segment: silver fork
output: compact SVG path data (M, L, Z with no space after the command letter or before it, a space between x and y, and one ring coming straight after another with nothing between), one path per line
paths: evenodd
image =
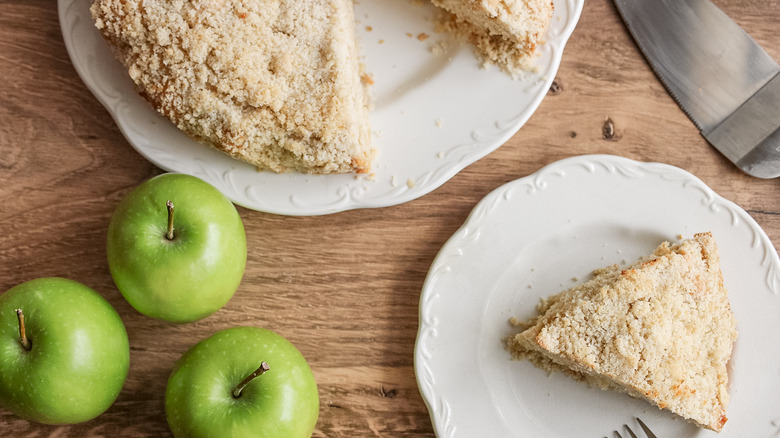
M656 436L641 419L635 418L641 428L647 436L647 438L657 438ZM623 426L625 430L631 438L639 438L628 425L624 424ZM624 438L617 430L613 432L615 438Z

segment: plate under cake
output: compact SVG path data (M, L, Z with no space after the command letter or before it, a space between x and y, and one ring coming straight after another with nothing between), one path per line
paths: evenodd
M525 357L542 369L563 371L576 378L606 389L615 389L649 401L702 427L720 432L727 419L726 410L729 401L727 366L737 334L735 321L723 282L717 245L711 233L701 233L674 245L664 242L650 255L625 268L615 265L595 271L592 279L544 300L539 307L539 315L522 324L525 330L507 339L508 347L515 357Z
M352 0L319 0L297 1L263 0L95 0L91 10L97 27L112 46L140 92L154 108L195 139L262 169L278 172L293 171L315 174L369 172L373 155L366 97L361 80L356 46Z

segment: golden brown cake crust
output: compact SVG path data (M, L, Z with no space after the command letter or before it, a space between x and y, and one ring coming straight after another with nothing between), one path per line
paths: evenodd
M551 297L541 305L539 315L524 324L524 331L506 340L510 351L517 357L531 359L536 365L549 370L563 370L574 377L604 388L618 389L667 409L705 428L720 431L726 421L728 373L727 366L737 334L736 324L722 279L717 245L711 233L701 233L676 245L661 244L653 254L624 269L614 266L597 270L593 279Z
M271 0L95 0L91 10L97 27L111 44L141 93L160 112L193 137L259 168L280 172L295 170L308 173L368 172L373 155L364 90L360 82L355 40L352 0L319 0L297 1Z

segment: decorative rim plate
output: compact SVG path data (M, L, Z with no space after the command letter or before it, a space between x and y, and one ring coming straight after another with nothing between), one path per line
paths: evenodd
M61 27L67 50L80 77L111 114L129 143L148 160L165 170L191 174L204 179L217 187L236 203L254 210L290 215L318 215L358 208L374 208L404 203L431 192L467 166L495 150L515 133L530 117L546 94L557 72L565 45L579 18L585 0L555 0L555 13L538 61L539 71L516 81L494 67L482 69L471 48L434 32L434 7L428 4L420 5L410 1L360 1L355 6L358 33L367 70L374 75L374 108L371 114L375 145L380 151L372 178L343 175L320 176L258 172L251 166L232 159L187 137L156 112L136 93L129 77L95 27L88 9L93 0L58 0Z
M774 335L780 331L780 260L772 243L756 222L740 207L720 196L688 172L665 164L636 162L622 157L594 155L566 159L496 189L477 205L462 227L445 244L431 266L421 294L419 331L415 351L415 367L418 383L439 437L591 437L612 436L612 431L640 416L659 437L717 436L722 437L770 437L780 433L780 352ZM619 393L591 388L556 372L549 376L526 361L512 361L500 341L512 331L507 319L532 317L539 299L587 279L593 269L615 263L625 265L650 252L663 240L673 241L704 231L712 231L719 245L724 279L738 324L739 337L729 366L731 402L727 413L729 420L721 434L702 430L643 401Z

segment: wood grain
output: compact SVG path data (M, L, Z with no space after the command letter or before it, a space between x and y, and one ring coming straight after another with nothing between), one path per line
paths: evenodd
M82 281L99 291L124 317L131 343L131 372L117 403L95 420L74 426L44 426L22 420L0 409L0 435L77 437L92 436L160 437L169 435L163 409L166 380L175 360L195 341L226 327L251 324L275 330L290 339L309 360L319 385L321 408L315 437L434 437L429 415L415 382L413 352L418 323L418 299L428 268L440 248L457 229L477 202L493 189L562 158L583 154L613 154L643 161L665 162L692 172L720 194L745 208L776 244L780 243L780 180L760 180L746 176L709 146L665 91L632 42L610 0L588 0L579 23L566 49L555 87L526 125L501 148L463 171L431 194L403 205L314 217L281 217L240 208L250 249L245 278L233 300L216 314L194 324L174 325L152 320L135 312L115 289L106 264L105 241L108 219L121 198L135 185L161 171L137 154L127 143L108 114L80 80L70 62L61 37L55 0L4 0L0 6L0 158L0 291L41 276L62 276ZM776 59L780 59L780 8L777 1L716 1Z

